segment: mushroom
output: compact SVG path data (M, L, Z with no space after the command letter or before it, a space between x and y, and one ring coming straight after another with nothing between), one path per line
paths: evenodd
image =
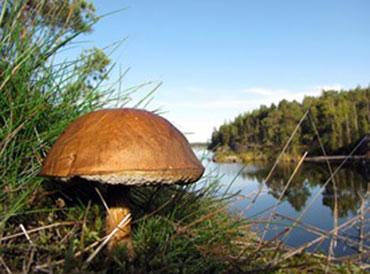
M43 165L40 175L50 177L65 182L71 181L75 177L110 185L133 186L156 185L196 182L202 175L205 169L195 155L184 135L165 119L148 111L136 109L124 108L122 109L105 109L89 113L79 118L69 125L51 148ZM129 187L124 187L125 191L116 190L114 186L112 191L108 191L106 199L109 207L106 218L106 233L111 233L130 212L127 201ZM118 230L108 243L109 252L120 243L127 246L128 254L134 255L131 239L131 222Z

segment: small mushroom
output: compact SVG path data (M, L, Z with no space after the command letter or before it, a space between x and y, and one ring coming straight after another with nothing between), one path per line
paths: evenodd
M87 181L96 181L102 184L130 186L157 185L195 182L203 175L204 168L195 155L184 135L165 119L155 114L144 110L124 108L125 109L106 109L89 113L79 118L71 124L67 128L57 140L49 152L45 161L40 175L50 177L65 182L71 181L75 177L83 178ZM117 227L121 220L130 213L127 201L128 187L123 192L112 186L113 191L107 191L107 200L109 208L106 218L106 230L108 234ZM108 250L112 250L117 244L121 243L127 246L129 255L133 256L133 249L131 239L131 225L129 222L125 227L121 227L111 239L108 244Z

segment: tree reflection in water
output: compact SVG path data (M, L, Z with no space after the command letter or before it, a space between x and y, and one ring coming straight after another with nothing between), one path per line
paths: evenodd
M363 168L359 167L347 166L338 171L334 177L337 188L338 203L337 208L339 217L347 217L350 213L355 214L361 203L361 197L365 196L370 175ZM293 208L297 211L301 211L305 208L307 201L311 195L311 190L315 187L322 187L330 176L330 173L325 165L304 164L297 173L290 185L283 195L283 200L288 201ZM285 186L295 167L293 164L280 164L276 168L272 177L266 183L270 194L277 200L283 193ZM253 179L261 183L263 182L271 168L271 166L264 164L256 164L258 168L252 171L249 170L242 173L243 179ZM333 213L334 209L334 191L333 184L331 183L326 185L322 195L322 204L330 208Z

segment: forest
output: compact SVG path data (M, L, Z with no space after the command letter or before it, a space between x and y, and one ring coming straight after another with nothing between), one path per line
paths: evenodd
M262 105L259 109L241 114L232 121L226 122L213 132L208 149L219 152L252 153L257 153L271 156L280 151L287 142L298 124L297 129L286 153L293 156L300 155L304 151L308 151L309 155L323 155L320 142L328 155L348 153L350 148L368 133L370 129L370 87L357 87L353 89L337 91L333 90L322 91L321 96L317 97L306 96L302 102L282 100L276 105L272 103L270 107Z

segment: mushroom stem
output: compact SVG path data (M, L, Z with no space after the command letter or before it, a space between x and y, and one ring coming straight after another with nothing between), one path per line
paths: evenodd
M108 191L109 193L108 197L109 209L106 216L106 231L107 235L112 232L127 215L131 213L125 196L128 195L129 188L120 186L122 187L114 187ZM126 246L129 257L132 258L134 257L134 253L131 236L131 221L128 221L125 226L121 226L117 232L113 236L108 243L108 252L112 253L115 248L119 246ZM124 191L121 189L124 188Z

